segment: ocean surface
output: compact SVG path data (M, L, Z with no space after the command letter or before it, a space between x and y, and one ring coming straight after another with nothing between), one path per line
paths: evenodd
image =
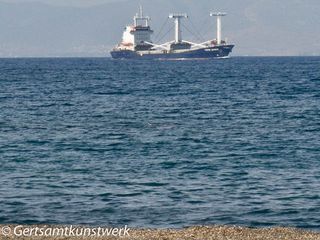
M264 226L292 226L320 231L320 57L243 58L235 57L230 59L205 61L118 61L104 59L0 59L0 224L14 223L29 224L81 224L109 226L152 227L156 228L219 224L259 227Z

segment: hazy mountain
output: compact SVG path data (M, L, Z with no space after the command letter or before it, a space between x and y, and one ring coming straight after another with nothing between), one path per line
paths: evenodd
M68 1L52 0L33 1L25 0L1 0L0 5L0 57L21 56L106 56L108 52L121 38L122 32L125 25L132 22L132 16L136 13L140 2L144 5L145 11L152 19L152 26L155 31L154 38L160 39L174 24L166 18L170 12L187 12L191 18L184 22L184 38L195 41L215 37L215 19L208 16L210 10L219 10L228 12L228 16L223 19L223 35L236 44L234 55L320 55L320 34L318 28L320 21L318 14L320 10L320 0L220 0L132 0L72 0ZM173 39L173 31L164 37L162 41ZM161 34L157 37L161 26L166 22L165 27Z

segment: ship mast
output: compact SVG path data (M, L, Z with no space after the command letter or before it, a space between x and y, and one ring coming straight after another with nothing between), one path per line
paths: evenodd
M187 14L171 14L170 13L169 18L171 18L175 20L175 43L181 43L182 41L182 33L180 25L181 23L181 19L184 18L188 18Z
M144 17L143 16L143 10L142 5L139 6L140 14L140 18Z
M141 4L139 7L139 13L137 13L134 17L134 25L136 28L139 24L139 21L145 21L144 23L144 27L148 27L149 25L149 21L151 20L150 17L146 16L146 18L143 14L143 9Z
M222 17L227 15L226 13L218 12L212 12L211 11L210 16L216 16L217 18L217 44L220 45L222 41L222 25L221 23Z

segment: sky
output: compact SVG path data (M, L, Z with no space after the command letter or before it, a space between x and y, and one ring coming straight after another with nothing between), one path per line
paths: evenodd
M95 6L107 3L114 2L118 2L122 0L37 0L3 0L0 2L15 3L28 3L37 2L55 6L63 6L82 7L86 7Z
M0 0L0 57L98 57L109 56L109 52L121 39L122 31L127 24L131 24L133 15L137 12L139 4L143 5L145 11L152 19L151 26L155 32L153 36L153 41L158 43L173 39L173 32L166 33L173 25L172 21L168 20L169 13L175 12L188 13L189 17L183 24L183 35L184 39L197 42L215 38L215 19L208 16L210 11L221 11L229 13L223 20L223 38L236 45L233 56L287 56L320 55L320 0L166 0ZM159 33L164 24L164 30Z

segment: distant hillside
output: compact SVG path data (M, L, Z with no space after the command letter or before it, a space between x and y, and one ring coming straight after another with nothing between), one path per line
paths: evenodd
M120 40L123 28L127 24L132 22L132 17L138 9L139 1L143 3L146 13L152 17L152 26L155 31L155 38L170 12L187 12L191 19L185 23L188 29L184 33L185 38L196 41L197 39L192 33L200 32L201 38L215 38L215 20L208 16L210 10L219 10L229 12L228 16L223 20L224 36L236 44L234 55L320 55L320 34L318 28L320 21L318 15L320 8L320 2L316 0L243 0L239 1L231 0L218 0L214 1L206 0L122 0L89 7L55 6L35 2L21 3L10 3L0 2L0 57L21 56L104 56L108 54L108 50ZM173 25L169 19L165 27L166 31ZM164 41L173 38L173 32L162 40Z

